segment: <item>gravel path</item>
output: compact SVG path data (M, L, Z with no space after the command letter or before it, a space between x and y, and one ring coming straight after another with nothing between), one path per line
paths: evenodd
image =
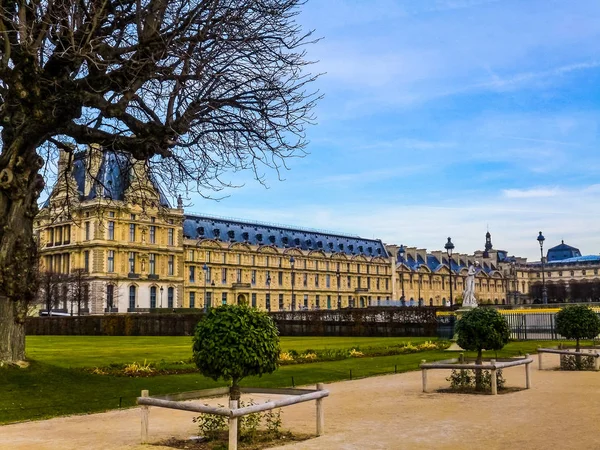
M459 449L600 449L600 438L597 432L600 421L600 373L544 371L533 369L532 374L532 389L497 396L421 393L421 374L416 372L335 383L327 386L332 395L325 400L326 435L317 438L279 448L289 450L314 449ZM163 447L139 446L140 426L139 412L136 408L98 414L67 417L0 427L0 449L60 449L99 449L158 450ZM173 436L183 438L197 433L191 419L195 413L153 408L150 413L150 437L153 442ZM315 413L314 402L285 408L282 416L285 428L310 433L315 431ZM505 377L509 386L524 386L524 367L505 369ZM428 375L431 390L447 386L448 371L433 371ZM544 355L546 368L558 361L557 355Z

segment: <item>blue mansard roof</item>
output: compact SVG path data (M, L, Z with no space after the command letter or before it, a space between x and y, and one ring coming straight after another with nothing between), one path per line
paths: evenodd
M307 251L314 250L321 250L328 253L337 252L352 255L378 256L387 257L387 252L381 240L365 239L357 236L345 235L317 230L297 228L279 225L234 219L200 215L185 215L183 226L184 237L192 239L218 239L222 241L247 243L253 245L273 245L280 248L296 248Z
M549 249L547 253L547 260L548 262L564 260L576 257L582 257L580 250L566 244L562 240L561 244L558 245Z
M130 156L122 152L110 151L104 151L102 155L102 161L93 185L88 195L84 195L85 189L85 182L87 167L87 158L90 152L81 152L76 154L73 163L73 169L72 174L76 182L78 191L80 195L80 200L90 200L100 197L108 199L123 201L125 193L131 181L132 160ZM158 193L160 205L166 207L170 208L171 206L168 200L150 173L149 175L150 181Z

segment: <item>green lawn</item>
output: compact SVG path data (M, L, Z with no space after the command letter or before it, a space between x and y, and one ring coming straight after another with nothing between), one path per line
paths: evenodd
M28 336L27 341L27 358L34 360L48 363L62 367L89 367L106 366L113 363L127 363L148 361L157 362L163 360L170 362L185 361L191 357L192 337L176 337L168 336L164 337L140 336L129 337L113 336ZM397 337L386 338L326 337L281 337L281 346L284 351L294 350L301 352L310 349L316 350L325 349L349 349L353 347L363 348L368 347L381 348L406 342L419 343L433 339L429 338L407 338Z
M148 389L152 395L195 390L222 385L195 373L144 378L133 378L93 375L80 369L86 367L106 366L111 363L126 363L145 359L150 362L187 360L191 357L190 338L180 337L122 337L32 336L27 339L29 358L33 361L29 369L0 368L0 423L43 418L67 414L93 412L135 405L135 399L142 389ZM448 358L453 355L443 351L430 351L417 353L382 357L358 358L283 366L274 374L254 379L246 379L243 384L264 387L292 386L292 379L296 385L305 385L349 379L351 369L353 378L363 377L387 373L416 370L422 358L431 361ZM417 343L427 339L403 338L281 338L284 350L328 349L360 347L382 348L407 341ZM556 345L556 342L527 341L511 343L496 356L510 356L534 352L538 346ZM495 356L496 352L490 352L488 356Z

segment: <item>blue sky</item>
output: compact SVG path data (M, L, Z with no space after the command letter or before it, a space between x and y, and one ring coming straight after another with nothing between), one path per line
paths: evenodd
M310 58L318 61L313 71L324 72L317 85L325 96L316 111L319 122L308 130L310 155L290 162L281 182L274 173L267 173L268 189L240 175L231 176L233 182L245 182L244 188L228 191L229 197L217 202L193 197L191 211L334 230L432 250L441 248L450 235L458 252L470 253L483 247L486 228L492 233L494 246L518 255L539 259L538 230L545 232L547 246L557 245L562 239L589 255L600 253L600 161L599 142L600 98L600 2L593 0L430 0L396 1L388 0L312 0L305 6L299 20L307 28L315 28L322 41L308 49Z

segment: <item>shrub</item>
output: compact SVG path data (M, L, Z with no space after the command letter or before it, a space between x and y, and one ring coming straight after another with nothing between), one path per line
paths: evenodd
M125 366L123 370L123 373L130 376L145 375L151 374L155 370L151 367L151 363L147 363L145 359L143 364L134 362Z
M473 389L482 390L491 389L491 371L487 370L465 369L459 370L452 370L451 376L445 379L451 383L451 388L455 390L464 390ZM505 380L503 377L502 370L498 369L496 372L498 390L505 389ZM477 371L481 372L481 384L479 389L477 389Z
M595 370L595 358L591 356L583 356L583 357L575 355L560 355L560 369L563 370Z
M596 313L589 307L581 305L563 307L556 315L555 321L556 331L561 335L568 339L576 339L576 351L580 352L580 339L594 339L600 332L600 319Z
M351 357L363 357L364 355L364 353L353 348L353 349L350 350L349 355Z
M476 365L482 365L482 353L483 349L490 350L500 350L508 343L510 336L510 329L504 317L494 309L488 308L476 308L464 313L456 325L456 329L458 336L457 342L459 346L466 350L473 351L477 351L477 356ZM482 374L480 369L476 369L476 389L483 389L482 382Z
M248 376L260 376L273 372L277 369L280 352L278 331L274 323L267 313L242 305L224 305L217 308L210 309L204 318L197 324L193 340L193 355L194 361L202 374L217 381L221 378L230 382L230 400L239 400L240 396L239 381Z

